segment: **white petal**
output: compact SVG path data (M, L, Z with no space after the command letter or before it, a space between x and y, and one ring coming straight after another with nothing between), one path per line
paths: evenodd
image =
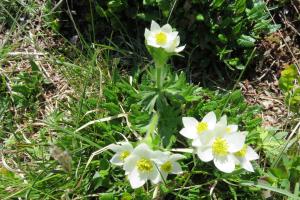
M178 174L182 173L182 169L179 163L175 162L173 162L173 169L171 173L174 174Z
M145 177L140 176L140 175L137 169L135 168L132 172L128 174L128 177L132 188L134 189L138 188L142 186L146 183L147 179L145 179Z
M147 39L147 45L152 46L158 48L161 46L156 43L156 40L152 35L151 33L150 35Z
M184 155L180 154L174 154L170 156L170 160L173 161L182 160L180 159L185 159L186 157Z
M120 150L121 145L120 147L120 145L112 144L109 146L109 149L115 152L119 152Z
M127 151L132 152L133 150L133 145L132 147L131 143L128 142L123 144L120 146L120 151Z
M230 128L230 133L235 132L239 131L238 130L238 125L229 125L226 127Z
M213 156L212 149L211 147L207 147L203 148L198 148L197 150L197 154L200 159L204 162L208 162L212 160L213 160Z
M252 161L250 160L255 160L259 159L259 158L258 154L254 151L252 147L248 146L247 149L246 156L245 154L246 158L246 159Z
M245 143L245 137L247 137L243 134L238 133L240 132L234 132L236 133L228 134L224 135L224 138L227 142L229 146L229 147L228 151L232 153L232 152L236 152L242 149Z
M170 156L170 152L154 151L151 159L153 161L157 164L160 165L168 161L168 160Z
M140 159L136 156L131 154L131 155L126 158L124 163L123 168L126 172L130 172L133 171L134 167L135 168L137 160Z
M118 166L122 166L123 165L123 161L121 160L120 159L120 155L119 154L115 154L110 160L111 163Z
M204 122L208 123L208 127L210 130L215 128L216 122L217 121L215 113L212 111L207 114L205 116L202 120L202 122Z
M169 24L165 24L165 25L161 27L161 30L167 33L168 33L172 32L172 28Z
M151 33L149 29L146 28L145 31L144 36L147 41Z
M228 156L220 157L215 157L214 159L214 163L217 168L221 171L226 173L230 173L234 171L235 167L235 161L233 157L234 156L229 155Z
M243 160L240 160L240 163L241 167L248 171L253 172L254 172L254 170L252 164L250 163L251 162L245 159L241 159Z
M203 144L199 138L197 138L192 141L192 146L195 147L199 147L203 146Z
M197 132L195 127L192 127L188 128L183 128L180 132L180 134L187 138L192 139L196 139L198 136Z
M227 116L225 115L223 115L220 119L218 123L218 125L225 126L227 125Z
M156 31L160 29L160 26L153 20L152 20L150 29L151 33L152 31Z
M154 169L148 174L148 178L155 184L159 182L160 180L160 175L156 167L154 167Z
M175 50L176 53L178 53L184 50L186 45L182 45L184 46L177 47Z
M151 150L150 149L148 145L144 143L139 144L137 147L136 147L132 153L133 154L134 154L140 157L151 158L154 152Z
M195 118L191 117L183 117L182 120L184 127L188 128L191 127L196 127L198 123L198 122Z

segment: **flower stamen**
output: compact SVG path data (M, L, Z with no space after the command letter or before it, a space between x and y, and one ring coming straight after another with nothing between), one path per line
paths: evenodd
M245 157L247 152L247 145L244 145L242 149L234 154L237 156L240 157Z
M198 134L200 134L205 131L208 130L208 123L204 122L199 122L197 125L197 130Z
M120 160L124 161L130 154L130 152L128 151L123 151L120 155Z
M137 162L137 167L139 171L144 172L148 172L152 170L153 169L153 165L152 161L148 159L143 158L141 159Z
M171 162L169 161L165 162L165 163L161 165L161 170L168 173L172 171L173 167Z
M222 156L226 156L228 153L228 148L229 148L228 144L226 140L219 137L217 138L216 138L212 146L212 150L215 155Z
M164 32L160 32L155 35L156 43L160 45L165 45L167 42L167 36Z

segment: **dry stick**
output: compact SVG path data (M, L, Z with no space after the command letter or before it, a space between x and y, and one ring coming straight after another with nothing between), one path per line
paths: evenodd
M111 120L123 117L125 117L129 114L123 113L121 114L119 114L115 116L106 117L101 119L91 121L85 124L76 130L75 129L75 133L87 127L96 123L106 122L107 121L111 121Z

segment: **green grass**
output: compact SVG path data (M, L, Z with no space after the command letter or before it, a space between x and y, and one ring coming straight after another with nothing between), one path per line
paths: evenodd
M200 120L208 111L215 111L218 117L226 113L230 123L240 124L240 129L249 132L247 140L260 154L260 160L254 163L255 173L247 173L240 168L230 175L216 170L212 163L201 162L195 155L185 154L188 158L182 161L184 172L181 176L171 176L166 182L158 186L159 196L163 199L263 199L262 192L266 190L272 191L272 199L299 199L299 154L298 143L299 139L296 133L290 137L293 127L297 132L297 123L299 116L295 115L286 130L269 129L261 126L262 122L260 116L262 110L259 105L248 106L239 88L224 90L207 88L186 83L184 73L169 71L166 96L168 106L159 107L155 104L151 106L145 95L155 90L151 74L152 62L143 58L137 61L137 65L133 71L119 70L119 63L123 60L113 56L115 52L120 52L123 58L127 52L116 45L95 44L92 49L86 42L82 48L71 44L56 32L55 37L63 38L59 49L49 49L43 61L53 66L55 71L66 81L69 90L58 91L53 103L57 105L52 112L45 112L45 95L52 86L41 69L41 63L33 57L12 57L8 55L21 45L8 39L0 51L0 64L6 66L1 69L0 94L0 199L152 199L154 188L149 185L134 191L130 186L121 169L110 164L111 152L104 148L111 144L126 139L137 143L140 137L145 136L152 122L153 113L151 109L156 109L160 112L158 125L153 127L156 132L168 138L163 145L170 149L187 147L188 143L178 133L182 127L181 116L193 116ZM36 16L33 11L38 6L32 1L20 8L19 1L5 2L1 4L4 12L13 11L10 19L1 19L9 25L9 32L25 32L25 26L18 23L19 17L26 13L31 13L30 20ZM23 62L26 67L17 72L12 67ZM142 52L138 51L133 57L138 57Z

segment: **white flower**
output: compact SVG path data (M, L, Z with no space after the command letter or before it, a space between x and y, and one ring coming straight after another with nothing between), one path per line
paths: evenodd
M221 126L223 129L223 127L225 128L225 132L228 133L233 133L238 131L238 125L232 124L228 125L227 122L227 117L225 114L224 117L223 115L217 124L217 126Z
M182 120L184 127L180 132L180 134L187 138L195 140L196 139L200 138L200 140L202 139L209 134L209 132L215 129L216 123L216 116L214 112L209 112L209 113L205 115L201 122L198 122L195 118L191 117L183 117Z
M138 188L144 185L147 181L147 180L151 180L151 182L155 184L159 182L160 181L160 177L159 172L155 163L155 154L146 144L142 143L137 146L133 151L128 158L126 158L123 168L125 170L125 174L128 175L128 178L133 189Z
M180 165L177 161L186 157L180 154L172 154L169 152L167 152L155 151L156 160L155 160L158 165L159 170L161 177L162 175L163 180L166 180L169 173L170 174L178 174L182 173L182 169Z
M238 161L238 164L240 164L242 168L243 168L248 171L253 172L254 172L254 170L250 161L255 160L259 158L258 154L249 146L248 145L244 145L244 147L239 151L235 153L234 154L234 155Z
M152 19L150 30L146 28L145 31L145 37L147 45L158 48L162 48L166 51L171 53L173 52L178 53L182 51L185 47L186 46L182 46L178 47L179 43L180 43L180 39L178 35L178 32L174 31L172 31L172 27L168 24L165 25L161 27L154 21Z
M125 143L121 143L121 145L112 144L110 147L110 149L116 153L111 159L110 162L115 165L120 166L122 166L123 165L126 158L130 155L133 150L131 143L127 142L123 142Z
M206 162L213 160L213 161L215 165L219 170L227 173L231 173L235 169L235 165L236 161L234 154L242 149L245 142L245 139L246 135L242 133L238 132L234 132L236 133L220 135L216 134L207 144L200 143L200 145L196 147L198 157L203 161Z

